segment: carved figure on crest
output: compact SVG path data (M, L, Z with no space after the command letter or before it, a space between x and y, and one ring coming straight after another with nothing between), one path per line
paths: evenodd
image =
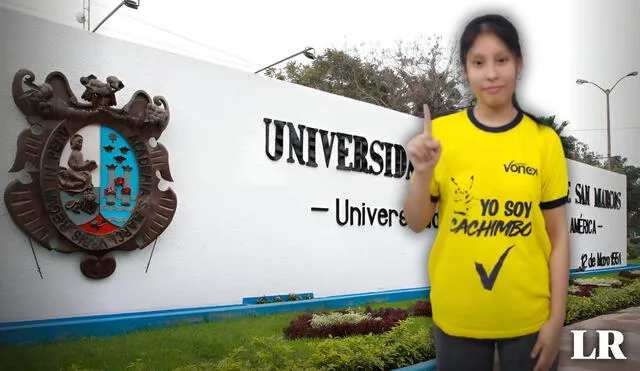
M82 155L83 137L76 133L70 140L70 146L72 151L68 158L68 168L60 166L59 173L60 190L70 193L80 193L93 188L92 177L91 172L97 168L96 162L92 160L84 160Z

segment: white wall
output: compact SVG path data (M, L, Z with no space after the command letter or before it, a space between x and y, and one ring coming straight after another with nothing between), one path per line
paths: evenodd
M284 140L285 155L276 163L265 155L265 117L363 137L402 145L423 128L420 119L318 91L79 31L3 9L0 13L2 62L0 69L0 110L3 114L0 139L0 181L4 186L17 175L6 173L14 161L18 134L28 126L25 119L15 106L10 89L14 73L24 67L36 73L36 83L41 83L47 74L58 69L67 76L77 97L83 93L78 79L91 73L102 79L109 75L117 75L127 87L117 95L119 108L139 89L166 97L171 108L171 121L159 141L167 147L178 200L177 212L171 225L159 239L147 274L145 270L152 249L116 254L117 269L110 278L95 281L84 278L79 269L80 253L66 255L34 246L44 279L39 276L27 237L13 224L4 204L0 202L0 322L239 303L243 297L309 291L318 296L428 286L426 267L428 247L433 239L427 232L417 236L394 220L392 226L338 226L335 217L335 200L348 198L353 205L400 210L407 180L336 170L338 148L334 148L330 165L326 168L320 143L317 148L317 169L288 163L288 140ZM579 211L603 221L604 230L596 236L580 237L593 251L623 250L625 230L620 222L609 223L624 214L590 209ZM617 187L625 183L618 177L609 179L602 171L572 164L572 172L589 184ZM312 206L330 208L329 212L310 212Z
M314 292L316 296L426 286L426 264L428 240L400 227L338 227L333 213L310 212L310 206L326 206L333 210L336 197L377 207L399 208L406 180L336 171L336 147L330 167L325 168L320 150L317 155L318 169L288 164L285 159L275 163L265 156L265 117L402 144L422 127L419 119L284 82L197 61L49 23L6 10L0 13L1 28L21 37L0 37L3 59L0 82L0 112L4 112L0 148L0 184L6 185L13 176L7 173L15 157L17 135L29 125L12 100L10 89L14 73L23 67L34 71L38 84L54 69L66 74L77 97L84 91L78 79L91 73L102 79L111 74L118 76L127 87L117 95L119 107L127 102L135 90L144 89L151 95L165 95L171 109L171 121L159 141L167 147L179 205L172 223L158 241L148 273L144 273L152 248L116 255L117 267L113 276L101 281L87 280L78 269L82 254L65 255L34 246L45 279L39 277L27 237L14 226L3 203L0 207L2 238L0 246L0 321L241 303L242 297L295 292Z
M570 181L569 225L571 234L571 268L583 267L587 270L627 265L627 212L627 193L625 176L570 160L568 160Z

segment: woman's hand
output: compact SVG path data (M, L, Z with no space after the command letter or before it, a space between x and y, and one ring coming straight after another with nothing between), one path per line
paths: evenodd
M537 358L537 362L534 371L546 371L550 369L558 355L563 325L563 322L553 319L549 319L544 323L539 332L537 341L532 351L531 358Z
M432 137L431 118L429 108L425 103L424 108L424 127L423 132L412 138L407 147L410 160L416 173L420 174L427 173L431 173L440 158L441 150L440 142L436 140Z
M440 142L435 140L432 136L431 120L429 108L425 103L424 108L424 128L422 133L411 139L407 147L410 161L414 169L409 187L409 191L404 203L404 212L407 223L414 232L418 233L424 230L433 217L435 210L435 204L431 199L431 187L433 171L441 155L441 149Z

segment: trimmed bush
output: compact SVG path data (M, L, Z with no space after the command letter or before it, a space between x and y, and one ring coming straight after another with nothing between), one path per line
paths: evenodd
M301 367L295 360L295 354L291 344L280 337L274 336L269 337L255 337L251 339L250 344L252 351L247 350L243 345L233 350L224 358L216 363L210 362L186 366L175 369L174 371L240 371L250 370L271 371L286 371L309 370L311 369Z
M432 317L432 310L431 303L427 301L421 300L419 300L409 308L409 311L410 315L415 316L419 316Z
M596 294L595 285L587 284L579 284L574 280L570 280L568 290L569 296L589 297Z
M622 277L630 279L635 279L640 278L640 270L634 270L630 271L620 271L619 274Z
M288 302L293 301L306 300L310 300L313 298L307 293L304 298L302 296L295 293L290 293L286 296L277 296L270 298L264 295L256 300L255 304L259 304L278 303L287 301Z
M435 348L432 333L432 326L423 326L416 328L412 325L411 320L402 320L391 330L381 335L372 335L358 336L341 339L328 339L319 344L316 351L309 360L309 366L316 370L351 371L362 370L383 371L412 365L435 357Z
M325 339L314 343L314 351L307 359L295 359L290 341L280 337L271 337L253 338L250 351L241 346L230 352L228 356L216 363L211 362L181 367L175 371L215 370L234 371L254 370L269 371L308 371L313 370L346 371L366 370L381 371L399 368L415 364L435 357L435 349L431 326L422 325L414 319L408 319L399 322L396 326L384 334L378 335L371 334L337 339L333 338Z
M366 317L356 322L349 321L345 322L334 321L323 326L316 327L312 326L314 315L321 315L330 316L331 313L323 312L317 313L309 312L299 316L294 320L290 324L284 331L284 336L288 339L311 338L343 337L353 335L380 334L388 331L400 321L408 318L408 311L403 309L387 308L382 308L373 310L369 306L362 314ZM345 315L349 315L351 311L343 310L331 312Z
M380 317L373 318L370 313L363 313L350 310L346 312L341 311L337 311L329 313L313 313L310 322L311 327L316 328L321 327L325 327L335 325L342 323L356 323L360 322L364 320L371 320L369 319L381 320Z
M593 285L600 286L598 285L605 286L622 285L622 281L620 279L605 277L589 277L587 278L577 278L573 280L574 283L580 285Z
M632 239L632 243L628 244L628 249L627 247L628 254L631 258L632 259L640 258L640 237L638 240L637 238L635 243L634 244Z
M601 288L595 289L596 295L583 297L574 295L569 295L567 299L567 312L565 322L567 324L605 314L617 310L636 306L640 306L640 280L635 280L620 288L613 289L609 288Z

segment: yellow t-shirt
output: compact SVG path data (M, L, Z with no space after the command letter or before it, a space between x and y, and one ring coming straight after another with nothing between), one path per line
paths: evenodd
M475 118L470 108L456 113L434 119L432 123L432 135L442 143L442 154L433 174L431 188L432 198L438 198L439 225L428 263L434 322L444 331L452 335L479 338L499 338L519 336L537 331L548 317L550 309L550 280L548 263L552 246L546 232L542 209L562 206L568 198L568 178L566 161L560 139L553 129L538 124L522 112L510 123L497 129L485 126Z

